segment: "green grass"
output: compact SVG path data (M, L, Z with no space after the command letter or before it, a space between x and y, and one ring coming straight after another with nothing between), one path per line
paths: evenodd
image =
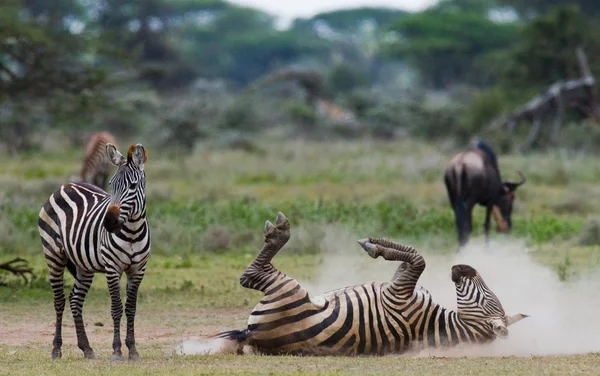
M36 278L27 284L1 273L0 280L9 285L0 289L0 374L227 374L301 374L307 372L322 374L359 374L401 372L416 374L510 374L597 374L598 355L563 357L417 359L392 357L382 359L284 358L216 356L173 357L173 345L186 336L205 335L232 328L241 328L261 294L240 287L237 279L261 246L263 222L283 210L292 224L292 240L275 262L282 271L306 283L319 284L319 278L328 270L327 255L333 252L353 258L355 279L386 279L379 266L361 252L354 240L366 236L388 237L417 246L424 254L450 255L456 250L456 238L453 215L448 203L442 177L445 162L457 151L445 145L428 145L409 140L391 143L369 142L283 142L266 139L259 143L265 154L215 149L209 144L201 145L194 154L184 158L162 157L160 151L151 149L147 170L148 215L152 231L153 254L140 293L137 325L142 362L136 365L110 363L110 304L104 276L98 274L86 301L85 317L92 344L100 359L85 362L76 346L70 312L65 313L64 359L57 363L49 360L54 318L51 292L36 225L39 209L48 196L78 168L80 156L76 149L0 159L0 262L18 256L27 258L35 270ZM600 209L600 201L592 199L599 193L600 163L594 157L567 156L558 154L498 156L504 178L516 178L515 170L522 169L529 180L517 193L511 238L523 240L536 261L551 268L564 281L600 266L599 245L593 236L583 239L589 222ZM483 208L475 208L473 238L482 238ZM72 286L72 277L67 276L67 284Z
M158 347L146 349L146 356L143 362L134 364L127 362L116 364L106 359L90 361L79 360L69 349L67 358L57 362L47 361L34 352L21 350L7 357L3 362L12 375L62 375L67 374L90 375L163 375L167 374L186 375L302 375L307 374L330 375L352 375L393 374L428 375L436 374L451 375L585 375L598 374L600 358L597 354L566 357L534 357L520 358L516 357L496 358L430 358L416 359L392 357L380 358L321 358L317 360L300 357L282 357L274 358L262 356L237 357L233 356L190 356L184 358L166 354ZM8 348L0 345L0 352L5 352Z

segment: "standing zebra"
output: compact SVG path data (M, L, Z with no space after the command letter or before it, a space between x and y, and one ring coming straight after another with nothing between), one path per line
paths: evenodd
M110 143L118 149L114 136L107 132L97 132L86 138L85 151L79 176L71 176L68 181L72 183L80 181L95 185L106 191L108 178L112 172L113 167L108 155L106 145Z
M467 265L454 265L451 270L451 277L456 286L458 311L451 311L433 302L431 293L416 284L425 267L425 260L413 247L396 244L388 240L371 238L358 241L373 259L381 256L386 260L402 262L390 283L375 282L338 289L313 298L293 279L280 272L271 264L271 260L290 238L289 221L279 212L275 225L267 220L265 224L265 241L261 252L241 276L241 286L264 292L264 296L251 312L246 329L223 332L212 337L225 340L225 350L231 349L239 354L255 350L264 354L346 355L401 353L411 348L452 346L461 343L483 343L492 341L497 337L505 338L509 333L506 327L528 316L521 314L507 316L498 298L488 287L475 269Z
M141 144L131 145L126 159L110 142L105 148L111 162L118 168L111 180L112 193L108 194L95 186L85 183L71 183L61 186L44 204L39 214L38 227L46 260L50 273L49 280L54 293L54 305L56 313L56 330L51 354L53 359L61 357L62 335L62 319L65 303L63 275L65 267L76 279L69 298L77 336L78 347L83 351L85 358L94 359L95 355L89 344L83 322L82 311L84 300L96 273L105 273L111 298L111 311L114 327L113 360L122 360L120 332L120 323L123 312L123 305L120 296L120 282L123 271L127 276L127 299L125 309L127 320L127 333L125 342L129 350L129 360L140 359L135 347L134 324L138 288L143 278L150 253L150 233L146 218L145 179L144 166L149 155Z

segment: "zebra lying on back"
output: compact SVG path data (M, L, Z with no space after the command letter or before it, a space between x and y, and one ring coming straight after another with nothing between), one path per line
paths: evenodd
M123 272L127 275L127 299L125 309L127 320L126 344L129 350L129 360L139 359L135 345L134 322L138 289L143 278L150 253L150 233L146 218L145 177L144 166L149 155L141 144L131 145L125 159L113 144L106 144L106 152L112 162L118 168L110 182L112 189L111 195L88 183L72 183L61 186L44 204L39 213L38 226L45 257L50 273L49 280L54 293L54 306L56 313L56 330L51 354L53 359L61 358L62 334L62 318L65 305L64 282L63 278L65 268L74 276L75 282L69 298L77 336L78 347L83 351L85 358L96 358L89 344L82 317L82 307L95 273L106 273L111 300L111 312L114 326L113 361L122 359L120 332L120 322L124 311L120 295L120 283Z
M507 316L498 298L487 286L477 271L468 265L456 265L451 268L451 278L456 286L458 311L448 310L435 303L427 290L416 284L425 267L425 260L414 248L397 244L387 240L371 238L358 241L372 258L382 257L387 260L402 262L390 283L375 282L338 289L313 298L293 279L280 272L271 264L271 260L290 238L290 227L287 218L280 212L274 225L267 220L265 224L265 240L261 252L241 276L241 286L264 292L264 296L251 312L246 329L223 332L212 337L225 340L224 350L234 351L239 354L256 351L263 354L348 355L400 353L415 347L439 347L456 345L460 343L483 343L492 341L497 337L505 338L508 334L507 327L528 316L523 314Z
M112 144L118 149L114 136L107 132L97 132L86 138L85 151L79 176L73 175L69 177L69 183L83 182L95 185L101 189L106 190L107 181L113 169L113 165L107 154L106 149L107 144Z

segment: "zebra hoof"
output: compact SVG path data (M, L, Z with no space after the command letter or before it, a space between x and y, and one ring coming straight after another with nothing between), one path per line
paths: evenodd
M265 221L264 231L265 235L274 227L272 223L268 220Z
M62 357L62 353L61 350L53 350L51 354L52 360L60 359Z
M274 241L276 245L280 247L287 243L290 237L290 226L288 220L282 212L278 212L275 222L275 224L268 220L265 221L265 225L264 232L266 240Z
M371 242L370 243L368 238L364 238L366 239L362 239L358 240L358 242L361 246L372 258L376 258L380 255L378 253L377 246Z
M282 212L278 212L278 214L276 218L276 225L279 225L283 223L288 220L287 219L286 217Z
M113 361L122 361L123 359L123 355L120 353L113 353L112 358Z
M95 353L91 350L90 351L84 352L84 358L87 359L96 359Z

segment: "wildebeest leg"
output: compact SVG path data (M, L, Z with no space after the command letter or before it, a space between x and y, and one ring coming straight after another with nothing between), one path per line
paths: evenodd
M244 273L240 276L240 284L244 287L263 292L270 287L273 280L281 273L270 263L272 259L282 247L286 244L290 237L290 226L289 222L283 213L279 212L274 225L268 220L265 223L264 235L265 237L264 244L261 251L254 261L250 264Z
M489 204L486 207L485 221L484 223L485 243L486 247L489 247L489 238L491 223L491 215L493 207L493 205Z
M459 248L465 246L468 241L469 235L471 231L471 211L462 198L458 197L455 202L454 210L456 219L456 225L458 233Z
M444 177L444 181L446 188L451 207L453 211L455 218L456 229L457 231L459 243L459 247L460 249L461 235L461 212L457 206L457 195L454 191L450 177L449 177L447 173Z

